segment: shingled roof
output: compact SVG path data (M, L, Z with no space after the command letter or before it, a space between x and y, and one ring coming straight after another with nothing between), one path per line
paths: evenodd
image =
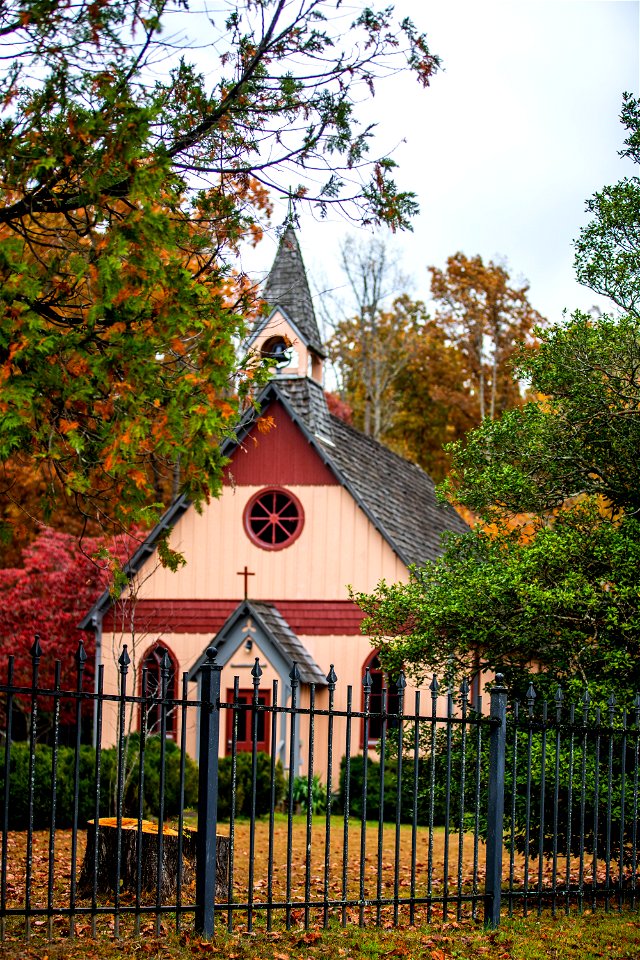
M218 662L225 662L233 651L227 649L229 636L233 636L234 628L240 620L248 616L252 617L286 663L288 669L292 668L294 663L297 665L301 682L318 686L327 686L327 680L323 672L277 608L268 603L244 599L230 616L211 642L218 648ZM192 681L196 679L207 658L206 649L190 668L188 679Z
M297 664L302 682L307 683L314 683L319 686L327 686L326 677L316 662L289 625L276 606L264 602L248 601L247 606L256 613L261 621L263 626L291 664Z
M332 421L322 386L311 378L280 376L274 383L277 387L279 393L284 394L297 414L304 422L314 435L327 441L333 441Z
M263 291L263 297L270 306L281 308L298 329L307 346L323 357L327 355L322 345L305 268L297 238L293 227L289 224L281 237L277 253Z
M329 413L323 391L314 381L305 378L293 379L280 378L271 385L294 413L300 426L308 430L323 459L343 485L350 491L362 508L402 560L408 564L434 560L442 553L442 535L447 532L464 533L470 528L451 505L437 502L434 482L420 467L395 454L383 445L353 428Z

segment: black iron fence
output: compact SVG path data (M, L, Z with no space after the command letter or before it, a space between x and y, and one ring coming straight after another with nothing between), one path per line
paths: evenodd
M560 689L552 703L536 705L532 687L524 704L510 703L500 676L492 687L487 716L478 697L472 705L466 681L457 691L440 689L434 677L425 706L419 690L408 696L402 675L392 690L374 694L368 671L354 710L354 691L348 686L344 708L336 706L337 677L331 667L326 688L302 687L294 664L282 703L276 679L266 695L258 659L252 671L252 696L242 696L237 678L229 703L220 700L221 668L212 647L203 665L196 700L184 674L180 696L168 696L171 666L165 653L156 678L145 672L132 690L126 646L119 660L119 692L105 693L102 666L93 689L85 689L86 651L79 644L71 689L62 686L61 664L56 661L52 686L40 685L41 646L35 639L30 684L15 683L13 658L1 694L5 748L1 775L0 937L42 930L50 935L111 928L117 934L188 923L207 936L221 923L230 930L337 924L413 923L473 915L496 927L502 912L634 907L639 902L637 845L640 698L630 718L611 698L604 713L586 697L579 706L565 704ZM28 718L28 743L12 742L15 711ZM197 728L197 768L183 746L194 720ZM60 745L64 727L73 731L71 748ZM113 737L104 727L105 710L115 720ZM93 719L94 743L85 743L88 717Z

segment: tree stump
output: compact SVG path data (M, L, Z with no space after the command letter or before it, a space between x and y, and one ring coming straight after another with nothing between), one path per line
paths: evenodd
M118 835L116 818L100 818L98 831L97 894L115 893L117 872ZM136 892L138 888L138 820L134 818L122 818L121 826L120 892ZM143 893L156 892L158 876L158 824L146 820L142 822L141 843L141 869L140 888ZM166 902L176 897L178 878L178 831L165 825L163 829L163 854L160 875L160 901ZM79 893L85 897L93 893L96 835L94 821L88 821L87 844L79 882ZM182 886L188 886L195 876L197 831L183 828ZM216 896L226 898L228 887L229 837L217 836Z

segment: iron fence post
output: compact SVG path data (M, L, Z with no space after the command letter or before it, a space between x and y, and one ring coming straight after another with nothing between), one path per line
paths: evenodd
M493 929L498 927L500 922L502 874L504 804L505 780L507 691L502 674L497 674L491 692L490 718L498 722L491 727L490 739L488 797L486 859L485 900L484 920L485 926Z
M214 932L217 870L217 854L216 845L218 802L218 766L220 707L220 683L222 667L216 663L217 649L211 646L206 652L206 660L202 667L201 706L199 737L198 826L196 845L196 894L195 931L206 937L212 937Z

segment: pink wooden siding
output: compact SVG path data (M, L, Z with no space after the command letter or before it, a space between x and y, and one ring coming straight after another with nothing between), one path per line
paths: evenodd
M246 565L255 576L249 578L249 598L268 601L278 598L300 601L348 600L348 584L358 591L371 591L382 577L391 582L407 579L406 567L342 486L315 486L289 485L290 489L300 501L305 513L304 530L295 542L280 551L263 550L249 539L243 528L243 512L247 501L261 486L224 487L220 499L212 500L199 515L193 508L183 515L170 533L169 546L183 554L187 564L175 573L161 567L156 554L152 554L137 576L137 597L146 600L237 600L242 596L243 580L238 574Z

